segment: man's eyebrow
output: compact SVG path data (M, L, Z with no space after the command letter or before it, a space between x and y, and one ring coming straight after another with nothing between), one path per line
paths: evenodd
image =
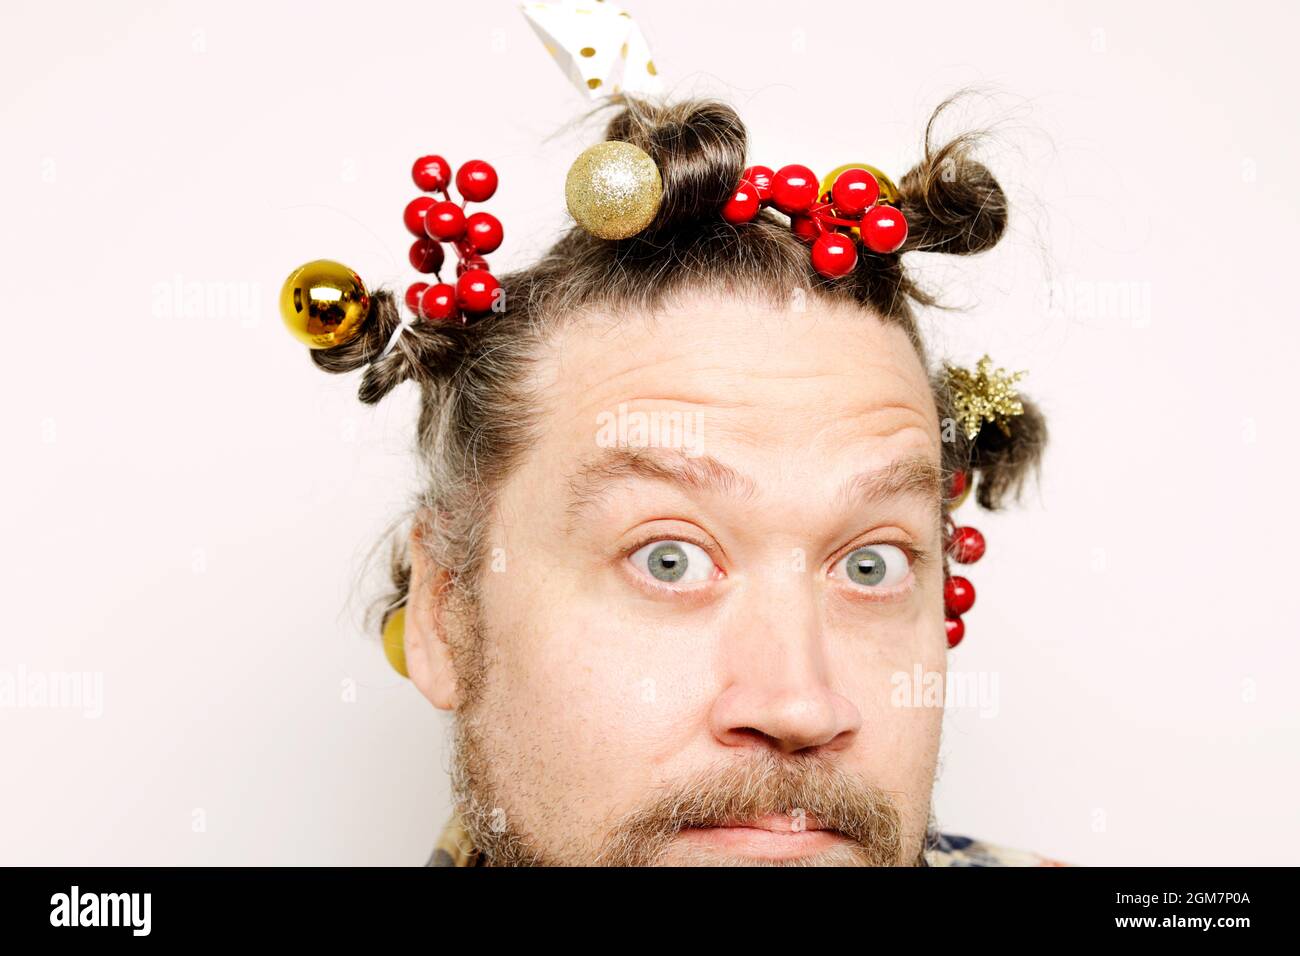
M615 448L604 450L600 455L582 465L569 479L570 497L567 514L571 524L585 510L594 504L606 487L628 478L662 481L705 492L745 499L753 497L758 490L753 480L710 455L690 456L679 450ZM943 479L940 465L926 457L910 456L852 476L843 485L840 494L845 505L859 505L906 497L913 497L933 501L937 507L942 500Z
M708 455L689 455L680 450L621 448L604 449L601 454L585 463L569 478L570 500L567 512L571 522L584 510L595 503L605 488L626 478L638 478L680 485L694 490L744 499L754 496L757 490L754 481L726 464Z
M937 463L928 458L920 456L911 456L892 461L887 465L851 476L845 483L841 491L841 497L847 503L857 504L879 502L895 498L910 497L926 499L938 504L942 501L944 484L942 470Z

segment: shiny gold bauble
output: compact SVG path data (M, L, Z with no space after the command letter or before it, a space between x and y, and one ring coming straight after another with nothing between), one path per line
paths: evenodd
M567 175L565 190L569 212L580 226L597 237L608 239L624 239L641 232L654 220L662 199L662 181L658 167L648 154L635 145L619 141L607 141L588 148L575 160Z
M390 615L383 629L382 640L385 656L392 667L404 677L409 677L406 667L404 643L405 606L399 608Z
M340 263L328 260L316 260L296 268L285 281L280 296L281 313L288 330L311 349L327 349L351 340L359 333L369 311L370 297L362 280L352 269Z

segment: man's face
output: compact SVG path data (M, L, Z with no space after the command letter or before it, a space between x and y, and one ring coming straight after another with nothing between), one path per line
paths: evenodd
M805 311L779 311L733 299L700 296L652 318L623 315L571 322L548 344L533 374L541 407L539 436L500 493L475 622L482 684L456 714L466 798L508 844L513 859L552 863L912 863L922 851L943 714L938 708L893 706L891 676L944 671L938 419L924 369L902 330L845 307L810 302Z

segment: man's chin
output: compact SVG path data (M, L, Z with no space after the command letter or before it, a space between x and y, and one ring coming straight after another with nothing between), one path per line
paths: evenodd
M866 866L873 864L870 853L840 833L828 830L779 831L743 826L714 827L693 827L682 830L655 859L654 866Z

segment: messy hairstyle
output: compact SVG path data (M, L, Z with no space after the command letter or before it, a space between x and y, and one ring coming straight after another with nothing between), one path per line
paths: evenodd
M926 127L921 160L898 181L899 204L910 229L904 246L894 255L862 255L850 275L828 280L812 270L808 248L780 214L766 209L750 222L732 226L719 215L746 167L747 132L735 110L717 101L690 100L664 106L619 96L604 138L634 143L653 158L662 174L663 198L654 221L638 236L616 241L600 239L574 226L533 265L501 277L504 308L469 324L417 322L398 337L392 351L378 359L402 319L392 292L376 291L363 332L347 344L310 353L318 366L334 374L365 368L358 395L363 403L376 403L401 383L413 379L421 389L417 444L424 475L413 517L431 559L471 594L485 555L487 524L497 490L529 444L534 425L527 373L548 333L558 325L591 310L654 312L685 291L753 296L781 307L796 293L815 299L852 303L883 321L903 327L925 367L930 367L913 308L940 305L905 272L903 257L914 251L969 255L991 249L1006 231L1007 207L1004 192L986 167L971 157L979 136L967 133L939 145L934 142L934 124L951 100L937 108ZM1047 437L1043 417L1032 402L1024 401L1024 414L1011 420L1009 433L987 426L971 441L959 429L946 429L942 463L945 473L970 472L979 504L993 510L1017 495L1037 464ZM406 603L410 574L406 534L395 537L392 566L394 590L379 604L381 622ZM944 376L931 377L939 421L953 417Z

